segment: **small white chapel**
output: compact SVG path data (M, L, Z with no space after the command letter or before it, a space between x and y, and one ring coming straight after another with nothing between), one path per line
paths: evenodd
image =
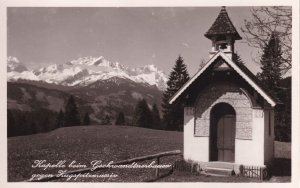
M258 166L263 168L272 162L274 154L274 111L277 101L268 94L254 74L242 63L236 61L235 46L235 41L242 39L230 19L225 7L222 7L220 12L215 21L204 36L210 40L212 45L209 54L210 60L188 81L182 87L169 101L170 104L175 103L180 98L184 98L185 103L184 114L184 149L183 153L185 161L199 164L202 170L210 171L214 171L219 168L229 171L236 174L240 173L242 166Z

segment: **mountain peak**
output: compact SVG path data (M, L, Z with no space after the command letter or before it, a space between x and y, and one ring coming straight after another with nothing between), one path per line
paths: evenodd
M10 72L16 72L20 73L26 71L28 71L27 67L21 63L17 57L9 56L7 59L7 71Z
M9 56L8 55L7 62L11 62L20 63L19 59L17 57Z
M144 66L144 70L145 69L153 72L158 71L158 68L153 64L148 65Z
M66 86L85 86L89 84L93 83L99 80L105 80L110 78L115 77L132 80L137 83L145 83L151 85L156 85L159 89L164 90L166 87L166 83L167 79L165 74L161 71L153 64L137 68L129 68L124 66L118 62L113 63L109 61L102 56L97 57L87 56L72 60L63 64L55 64L44 67L38 70L32 71L37 78L46 82L58 84ZM12 69L8 69L9 73ZM9 58L14 60L14 58Z

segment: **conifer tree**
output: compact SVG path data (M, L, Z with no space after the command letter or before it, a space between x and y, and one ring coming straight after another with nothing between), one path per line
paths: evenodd
M136 104L133 120L133 126L135 126L147 128L152 128L152 115L147 103L145 99L141 99L143 100L138 101L137 106Z
M50 122L50 120L48 116L47 116L43 119L42 124L44 128L44 130L42 131L47 132L52 130L52 128Z
M161 117L160 116L159 111L156 104L153 104L152 109L152 127L156 129L162 129L161 121Z
M233 61L240 64L244 64L244 61L243 61L238 53L234 53L232 59L233 57Z
M187 71L186 67L181 56L179 56L175 63L175 65L172 70L170 74L169 79L167 83L167 88L163 95L162 105L163 111L163 119L164 125L167 130L182 130L183 128L183 118L184 102L182 99L178 99L175 103L169 105L169 101L172 96L189 80L189 75Z
M118 116L115 123L117 125L125 125L125 117L123 112L119 112Z
M8 137L13 136L15 136L17 130L16 129L15 122L16 122L13 115L12 111L8 109L7 112L7 135Z
M282 57L281 44L276 32L273 32L268 42L263 50L263 54L261 58L261 65L262 72L257 75L261 81L265 88L270 94L273 98L278 99L283 102L289 103L291 101L286 101L285 96L289 94L285 89L284 91L280 85L280 81L282 80L282 68L284 61ZM290 131L289 131L291 127L290 123L284 123L286 122L290 122L290 114L288 114L290 105L286 104L281 105L277 105L275 109L275 139L282 141L282 135L290 135Z
M62 127L64 127L64 121L65 117L64 116L64 112L61 110L60 110L56 120L56 126L57 128Z
M290 142L291 140L291 89L291 77L283 78L280 82L280 88L278 91L278 95L277 95L279 99L282 104L276 106L276 111L275 109L276 114L275 119L276 119L275 126L275 138L277 141Z
M90 113L86 112L83 120L83 125L90 125L90 119L89 114Z
M102 125L111 125L111 120L109 115L105 115L103 119L102 120Z
M273 32L268 42L264 48L263 50L263 54L260 63L261 61L262 67L261 65L262 72L258 74L258 77L262 82L265 87L272 95L276 97L279 85L279 81L282 79L281 70L283 62L281 48L280 41L275 32Z
M31 133L32 134L36 134L37 133L36 129L36 125L35 121L32 121L30 125Z
M73 96L69 96L71 97L69 98L67 104L65 108L65 126L79 126L80 124L80 115L78 111L77 105Z

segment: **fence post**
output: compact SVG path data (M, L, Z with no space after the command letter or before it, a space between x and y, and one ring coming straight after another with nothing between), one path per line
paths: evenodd
M159 175L159 168L156 168L156 176L158 179ZM161 164L160 163L160 157L157 157L157 165Z
M263 177L262 179L263 175L262 168L260 166L260 180L263 180Z

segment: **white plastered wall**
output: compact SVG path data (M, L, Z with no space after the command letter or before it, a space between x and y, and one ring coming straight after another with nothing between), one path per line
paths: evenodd
M274 156L274 141L275 137L274 128L274 110L272 109L268 109L264 111L265 117L265 139L264 152L265 150L264 157L264 163L266 164L271 163Z
M236 139L236 151L235 155L236 163L239 164L247 165L264 166L264 113L263 109L253 109L252 118L252 138L253 139L249 140Z
M185 107L184 118L184 158L186 161L190 161L190 160L198 162L208 162L209 160L209 137L195 137L194 134L194 126L195 122L194 115L194 108L192 107Z

